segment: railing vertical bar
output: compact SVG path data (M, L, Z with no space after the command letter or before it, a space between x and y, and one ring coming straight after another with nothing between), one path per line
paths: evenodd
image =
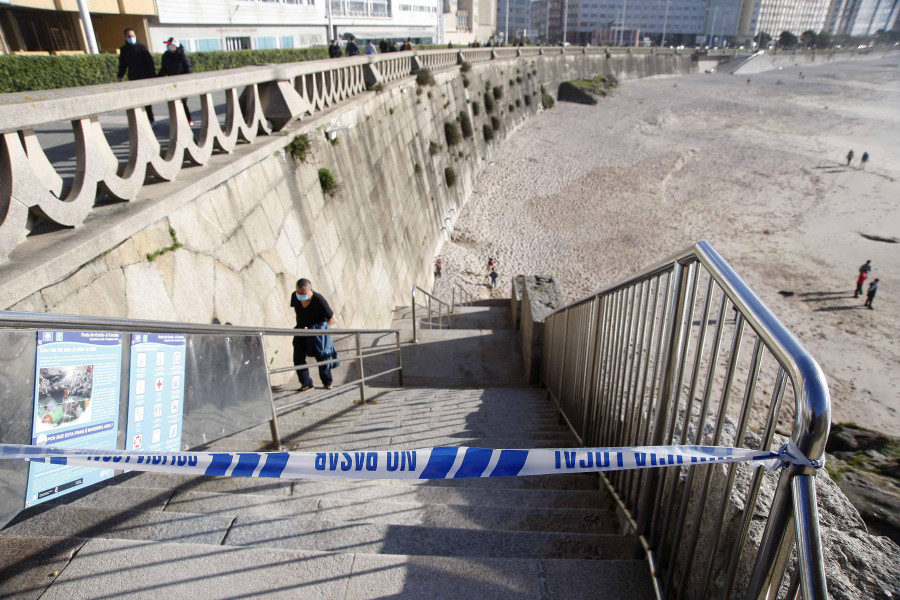
M678 317L685 322L682 334L681 350L676 358L676 364L677 378L673 393L672 399L668 401L672 412L667 431L662 445L671 445L673 441L675 425L678 420L678 410L681 403L681 393L687 359L690 351L691 331L696 301L699 277L699 263L695 261L685 266L686 279L690 288L690 295L686 305ZM660 526L661 512L665 507L671 505L671 501L665 497L674 494L674 487L678 480L670 477L671 469L665 469L659 474L662 482L658 487L651 520L651 529L658 532L664 537L666 529ZM670 484L670 478L673 488L671 492L667 494L667 489ZM691 416L685 412L684 423Z
M616 374L615 391L616 404L613 413L614 417L612 438L614 445L621 445L622 430L624 425L624 411L627 400L625 386L628 370L631 363L631 349L634 325L634 310L636 286L630 286L625 289L623 294L626 304L626 315L623 342L620 352L621 362ZM617 481L618 477L613 478Z
M600 445L603 419L605 418L605 388L603 384L606 378L608 360L612 341L614 298L605 295L602 299L603 310L600 319L600 329L602 337L602 343L598 357L597 370L595 377L595 390L593 396L593 411L594 415L592 419L591 432L592 445Z
M593 301L596 307L594 319L592 325L594 329L594 346L591 355L592 368L590 381L586 391L587 399L585 410L584 426L582 430L582 441L589 446L596 445L596 437L593 430L593 425L597 416L597 397L599 389L599 379L600 375L604 328L603 321L605 313L606 303L604 296L597 296Z
M711 348L706 382L704 387L703 400L694 436L694 445L701 444L712 388L715 377L724 329L723 327L728 301L727 297L722 291L716 323L716 330ZM680 502L679 513L673 536L666 576L663 596L667 598L674 572L675 557L682 541L682 534L687 514L689 500L696 468L692 468L688 470ZM690 427L687 422L684 427Z
M632 288L628 287L620 291L620 300L622 304L622 311L620 319L622 324L620 331L619 344L616 354L616 361L615 368L612 373L612 382L610 386L611 394L611 400L609 414L609 426L607 437L609 445L617 446L617 438L621 397L619 386L622 371L627 363L627 348L630 323L630 308L629 293Z
M628 443L627 431L630 424L630 417L633 413L633 409L635 401L633 390L634 372L640 361L639 339L641 306L643 301L643 283L632 286L632 297L630 305L631 321L628 350L626 358L631 357L623 373L622 382L620 417L621 425L619 429L618 444L623 445ZM625 477L625 472L615 472L617 487L621 487Z
M761 338L757 335L751 359L751 365L746 386L741 415L733 443L733 447L743 447L743 440L748 426L759 375L764 349ZM708 557L701 597L706 597L714 563L718 551L722 528L728 507L731 501L731 495L736 475L737 464L731 464L727 466L728 474L716 520L713 522L714 530L711 542L712 546Z
M642 281L639 287L640 297L638 305L638 326L637 343L635 351L637 362L630 375L629 388L630 405L628 412L624 438L626 441L634 439L634 427L636 419L637 408L640 404L640 397L636 394L639 384L641 368L644 362L646 323L649 301L650 281ZM631 472L625 471L623 478L623 485L627 479Z
M744 548L750 525L757 501L762 481L765 471L762 467L758 467L752 481L744 504L745 508L740 530L734 544L725 579L722 600L729 600L739 564L741 555ZM762 437L760 450L770 448L777 424L777 415L779 414L786 386L787 376L783 367L779 367L772 395L772 400L770 404L769 415Z
M656 418L653 426L652 445L660 445L668 417L668 400L671 395L675 377L674 362L677 355L683 327L683 319L679 318L685 305L687 289L685 283L684 267L676 261L673 266L667 295L669 300L666 310L666 335L665 368L662 379L663 387L659 394L656 404ZM639 508L639 532L651 538L656 537L650 527L649 517L652 510L650 504L655 495L659 474L656 470L647 470Z
M638 409L638 420L635 431L638 445L644 445L645 437L642 438L642 428L645 422L645 416L649 421L651 398L646 395L648 376L651 364L655 363L656 357L653 348L653 341L657 331L656 322L660 288L662 277L656 277L648 282L652 290L652 294L648 297L648 301L652 302L651 312L647 326L648 330L648 348L647 359L644 364L640 396L640 403ZM630 471L626 494L630 508L634 509L634 485L641 475L634 471Z
M403 376L402 349L400 336L400 332L398 329L395 333L395 341L397 356L398 380L399 387L404 387Z
M695 399L696 389L702 365L703 351L705 347L709 316L713 297L713 278L708 277L698 339L696 347L693 369L682 426L681 438L679 443L683 445L687 443L687 439ZM666 513L662 527L663 536L660 545L665 545L668 538L669 527L675 504L673 497L667 504ZM669 469L675 472L671 475L676 483L681 476L682 466L676 466ZM699 282L699 272L697 278Z
M717 425L712 442L713 447L719 444L725 420L738 360L740 356L744 324L744 316L738 311L736 318L733 342L726 373L726 378L718 411ZM702 488L695 515L694 525L684 560L683 577L687 578L690 573L696 550L696 545L699 538L703 513L705 508L711 482L716 467L714 465L705 467L706 471ZM678 598L682 597L686 586L682 586L679 590Z
M634 349L636 345L635 339L637 324L636 314L639 300L638 296L639 286L635 285L630 288L631 296L628 304L629 310L628 316L629 326L627 332L624 362L619 381L619 406L617 410L617 418L616 422L617 432L615 437L617 445L623 445L625 433L626 416L631 399L629 392L631 372L634 366Z
M663 349L667 335L668 323L667 317L670 297L674 292L674 279L676 274L673 270L666 273L661 303L658 303L654 310L658 310L658 318L655 326L657 335L656 348L652 375L650 379L651 385L649 393L645 421L644 432L641 445L649 445L654 434L652 428L654 410L661 400L660 392L658 388L659 376L665 356ZM650 471L642 470L636 475L637 485L635 490L634 511L640 511L640 498L643 494L643 490L647 483ZM663 284L661 276L658 287Z
M356 350L357 358L357 363L360 379L359 383L360 399L361 404L366 404L365 381L365 377L363 360L362 349L361 335L358 331L355 335Z
M272 413L272 418L270 421L270 428L274 451L281 451L280 433L278 425L277 414L274 403L274 398L272 392L272 387L268 370L269 364L265 347L263 335L258 333L258 338L262 354L263 364L266 365L266 385L267 395L270 405Z
M612 431L614 419L613 410L615 402L615 393L613 385L614 377L618 367L621 354L621 341L623 336L624 322L624 301L621 292L616 292L615 297L616 309L614 317L615 339L609 359L606 385L604 387L606 394L604 410L604 423L601 435L601 444L606 445L612 445Z

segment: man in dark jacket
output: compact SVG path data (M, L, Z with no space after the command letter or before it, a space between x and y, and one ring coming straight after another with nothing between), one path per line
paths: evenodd
M136 34L132 28L126 28L124 32L127 43L120 48L118 74L118 81L122 82L126 72L130 81L152 78L155 76L155 68L153 58L147 47L137 41ZM155 121L152 107L148 105L145 108L151 124Z
M174 37L170 37L166 42L166 51L163 55L161 62L161 68L158 74L161 77L188 74L193 72L192 65L189 58L185 54L183 46ZM186 98L182 98L185 113L190 125L194 125L188 107Z
M342 57L342 53L337 39L336 38L332 40L328 50L330 58L338 58Z
M349 56L355 56L359 55L359 49L355 42L355 38L349 38L346 49L346 54L349 58Z

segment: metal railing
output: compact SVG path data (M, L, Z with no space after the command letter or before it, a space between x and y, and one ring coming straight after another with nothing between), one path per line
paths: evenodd
M584 446L668 445L675 444L725 445L776 449L784 440L774 436L789 429L792 442L810 459L822 458L830 424L830 397L824 376L817 363L708 243L702 242L626 281L567 306L547 318L542 380L571 428ZM775 598L781 589L793 547L798 551L786 597L795 598L799 587L805 600L827 598L812 468L793 466L784 467L775 486L761 468L713 465L617 472L606 477L636 533L643 536L660 598ZM760 543L750 532L754 514L768 514ZM737 577L752 572L748 582Z
M418 332L417 306L427 309L427 319L426 323L429 329L439 328L442 329L446 327L449 316L452 312L452 306L436 297L418 286L414 284L412 290L411 297L412 319L412 343L418 343L417 330ZM417 299L417 293L425 297L424 303L419 305ZM435 315L437 319L437 327L435 327Z
M355 362L359 377L332 388L336 391L355 386L359 389L359 404L366 404L366 393L365 382L396 372L399 386L403 385L400 333L399 329L331 329L325 330L193 324L189 323L115 318L0 311L0 329L32 329L111 331L123 333L176 333L194 335L239 337L243 336L259 338L265 364L267 381L271 375L316 367L337 362ZM323 335L326 330L335 343L348 338L354 338L355 354L349 354L345 351L339 351L339 358L300 365L293 365L273 368L265 356L264 336L309 337ZM278 413L286 411L304 402L300 400L275 406L271 384L267 386L268 398L272 408L271 428L273 445L277 450L282 447L277 421ZM396 353L396 366L366 374L364 370L364 359ZM375 336L374 346L363 348L362 336ZM377 342L386 337L393 337L393 343L381 345Z
M474 299L470 292L454 283L452 285L451 308L451 313L455 313L455 306L466 306L472 303ZM459 296L459 301L457 301L457 296Z

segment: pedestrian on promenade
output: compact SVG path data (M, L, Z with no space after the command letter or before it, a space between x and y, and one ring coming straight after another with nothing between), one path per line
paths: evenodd
M492 268L489 275L491 280L491 285L492 289L497 287L498 273Z
M296 329L327 329L337 323L334 314L325 298L313 290L310 280L301 277L296 283L296 290L290 299L290 305L296 312ZM336 359L338 355L330 335L293 337L293 365L306 365L306 356L313 357L315 362ZM320 380L325 389L332 389L333 378L331 373L332 369L338 367L339 362L318 366ZM314 388L308 369L298 369L297 373L299 378L302 392Z
M328 48L329 56L331 58L341 58L343 55L337 38L334 38Z
M403 48L404 51L409 51L413 50L413 45L411 41L411 38L408 37L407 41L404 43Z
M864 152L861 158L861 168L864 170L869 159L869 156L868 152Z
M164 42L166 46L166 50L161 59L161 68L157 76L175 76L185 74L189 74L193 72L192 63L185 53L183 47L176 38L171 37ZM194 125L186 98L182 98L182 102L186 116L190 125Z
M395 41L391 41L390 44L388 52L398 52L399 50Z
M873 310L872 304L876 294L878 287L879 279L875 278L873 282L869 284L869 288L867 292L867 301L863 304L871 310Z
M847 157L847 166L850 166L852 160L854 156L854 152L852 149L848 152Z
M118 72L117 78L121 83L126 73L130 82L155 77L156 73L153 58L147 47L137 41L136 34L133 28L126 28L124 32L126 43L120 48ZM152 125L155 121L152 106L148 105L144 108Z
M859 274L856 288L854 297L856 298L863 293L863 285L868 276L868 275L872 268L871 265L871 260L867 260L867 262L859 267Z
M359 55L359 49L355 42L355 38L349 38L346 49L346 53L347 57Z
M376 49L372 40L368 40L365 47L365 54L368 55L373 55L377 54L377 53Z
M381 53L383 54L389 51L389 45L385 38L382 38L381 42L379 44L379 48Z

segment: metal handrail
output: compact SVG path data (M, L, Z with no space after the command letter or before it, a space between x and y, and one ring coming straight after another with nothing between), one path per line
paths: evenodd
M456 305L462 306L466 306L472 303L474 299L470 292L453 282L452 288L451 309L451 313L454 313ZM456 301L457 290L458 288L461 300L460 303Z
M200 335L258 337L267 369L267 380L271 375L330 364L341 361L355 361L360 376L333 389L338 390L358 384L361 404L366 404L365 382L374 378L397 372L399 386L403 386L400 329L306 329L197 324L191 323L121 318L0 311L0 328L72 330L84 330L151 333L176 333ZM314 337L324 335L324 331L338 340L353 336L355 343L355 354L350 355L344 354L341 358L283 367L268 367L262 336ZM396 366L367 375L364 370L364 359L396 352L397 358ZM290 409L298 403L292 403L275 407L270 382L267 388L272 411L271 430L275 448L280 449L281 445L277 419L278 413ZM393 335L394 343L384 349L373 348L362 349L362 335Z
M779 367L762 444L771 444L786 385L790 381L796 404L792 440L808 459L822 459L830 424L830 395L820 366L708 243L700 243L644 270L628 280L588 296L551 314L547 319L545 356L541 377L570 426L582 442L628 445L648 442L657 445L672 443L683 395L684 403L681 443L686 441L696 392L703 398L694 437L701 441L714 385L723 385L714 439L720 439L746 329L756 336L735 444L740 444L747 429L765 351L771 355ZM781 584L794 540L798 553L799 584L804 600L827 598L822 549L818 528L813 469L792 466L782 469L746 596L750 600L774 597ZM681 561L690 572L699 531L699 512L686 554L677 554L688 509L686 492L676 518L673 512L676 492L666 473L612 476L616 489L636 513L636 526L645 539L656 571L666 570L665 582L656 582L662 597L678 596L674 575ZM729 597L763 475L758 471L751 485L739 535L727 567L723 597ZM712 581L713 561L734 480L733 468L721 500L703 591L704 597ZM715 379L728 305L736 309L733 338L724 378ZM715 326L704 385L699 378L708 328ZM708 470L699 504L707 502L711 474ZM721 296L717 317L712 315L713 298ZM684 490L691 490L694 470L690 468ZM675 526L670 550L666 548L673 522ZM693 320L702 307L702 320Z
M415 284L412 287L411 299L412 313L412 324L413 332L411 341L418 344L417 332L418 328L416 312L417 300L416 302L417 291L427 297L427 303L422 306L428 309L429 328L433 328L433 323L431 320L434 313L432 302L437 304L437 313L439 325L442 329L444 326L444 318L449 316L452 312L452 307L448 304ZM446 311L442 310L446 307Z

